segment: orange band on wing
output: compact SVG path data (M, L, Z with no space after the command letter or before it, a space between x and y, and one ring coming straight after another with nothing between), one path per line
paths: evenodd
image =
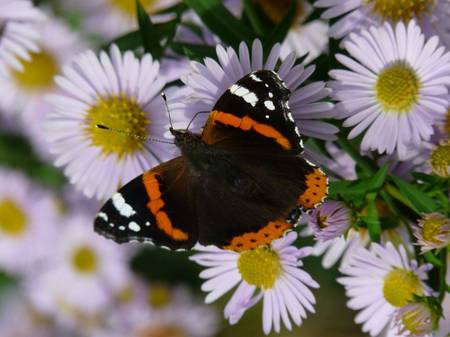
M278 220L274 221L270 221L267 225L256 232L250 232L233 238L228 246L221 247L224 249L240 252L247 250L253 249L257 248L261 246L270 244L274 240L280 238L285 232L287 230L292 227L292 225L282 220Z
M148 196L150 200L147 204L147 206L156 219L156 223L159 229L161 230L174 240L180 241L184 241L188 240L188 234L178 229L174 228L167 213L162 210L165 204L161 197L160 186L155 174L151 173L144 173L143 178L143 182L145 186Z
M247 116L240 118L232 114L220 111L214 110L211 114L211 119L215 122L219 122L225 125L229 125L242 130L246 131L253 130L258 133L265 137L273 139L280 145L285 149L288 150L292 147L288 139L273 127L267 124L259 123L251 118Z
M328 185L328 181L327 177L320 168L316 168L314 171L306 176L306 190L299 196L298 200L298 204L302 206L307 209L311 209L315 207L321 203L325 198L327 194Z

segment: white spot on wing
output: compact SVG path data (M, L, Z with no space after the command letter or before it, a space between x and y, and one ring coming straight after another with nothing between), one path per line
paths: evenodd
M247 88L240 86L234 91L233 90L233 94L238 95L236 96L242 97L248 94L249 92L249 90Z
M124 231L125 229L125 227L123 226L119 226L119 230Z
M109 223L109 226L113 228L115 226L114 223Z
M249 93L242 97L246 102L250 104L254 107L257 103L258 101L258 97L252 92Z
M130 217L136 213L132 207L128 204L126 202L122 195L119 193L115 193L112 197L112 201L113 205L119 213L121 215L125 217Z
M135 222L131 222L128 224L128 228L133 231L135 232L139 232L141 229L141 227Z
M268 119L271 117L269 115L265 115L265 118Z
M106 213L102 212L100 212L97 214L97 218L98 217L102 219L106 222L108 221L108 217Z
M273 111L274 109L275 111L275 107L272 101L268 100L264 101L264 104L266 108Z
M150 223L150 222L147 221L145 224L148 228L151 224Z
M259 77L254 74L251 74L250 77L254 80L258 82L262 82L262 81Z
M238 85L234 84L229 88L229 89L231 93L235 93L235 92L239 87Z

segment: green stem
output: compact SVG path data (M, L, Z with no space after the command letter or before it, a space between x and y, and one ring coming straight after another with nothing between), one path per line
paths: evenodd
M372 165L362 156L361 156L359 152L355 147L348 139L344 138L338 138L337 142L341 148L347 152L364 172L367 176L372 176L376 171Z

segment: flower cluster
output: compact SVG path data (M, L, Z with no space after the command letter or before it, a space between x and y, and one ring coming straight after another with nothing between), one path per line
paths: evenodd
M443 337L448 334L450 322L450 200L450 4L448 0L255 0L251 1L157 0L41 0L0 0L0 253L0 285L6 284L5 299L0 301L0 336L52 336L207 337L217 334L219 326L213 303L232 292L223 305L223 317L234 328L224 328L220 335L234 334L261 305L263 334L296 329L321 306L320 291L327 291L327 279L335 274L322 271L337 266L337 282L348 298L347 307L356 312L354 322L372 337ZM224 93L237 95L257 110L251 89L232 87L244 77L261 82L253 71L270 70L286 85L282 116L272 101L264 101L268 110L280 115L298 137L298 151L275 156L263 146L252 148L262 160L275 164L287 157L312 165L314 174L296 168L302 192L291 210L268 209L263 199L275 199L264 189L261 172L242 172L228 164L210 176L223 178L223 184L238 185L251 200L252 212L228 215L230 219L253 219L254 207L259 213L253 229L229 239L253 242L250 248L236 250L232 244L219 247L196 244L189 255L136 245L117 245L94 233L91 223L100 217L112 228L118 224L97 209L113 195L112 206L126 219L137 213L117 190L142 173L185 153L180 153L174 130L201 132ZM176 228L177 210L165 208L168 194L178 192L175 184L161 185L160 176L145 177L141 188L131 193L155 217L160 235L181 242L193 232L200 242L205 243L196 222L206 224L200 212L194 212L189 234ZM227 116L223 126L229 129L237 123L240 129L233 133L283 140L284 125L258 124L252 118L216 111ZM176 200L177 207L204 208L230 200L211 191L206 203L188 183L190 200ZM119 232L130 231L137 240L143 229L130 218L127 226L117 226ZM290 192L290 186L270 185L280 205ZM198 304L188 284L198 286L200 277L206 304ZM267 180L286 179L284 170L274 168ZM252 175L252 186L231 177L236 173ZM328 175L328 185L311 181L317 171ZM222 233L235 234L237 225L231 220ZM270 225L282 221L283 231ZM317 198L322 188L328 199ZM215 223L208 224L208 232L216 229ZM211 168L216 164L215 158L209 158ZM233 195L229 205L238 204ZM226 137L217 142L225 147ZM302 203L304 193L310 202ZM275 220L266 215L278 213Z

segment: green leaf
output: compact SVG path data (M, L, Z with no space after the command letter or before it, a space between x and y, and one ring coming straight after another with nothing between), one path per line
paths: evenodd
M380 240L381 228L381 224L379 219L378 210L376 206L376 199L377 193L371 193L366 196L367 206L367 216L360 217L367 225L369 234L371 241L375 242L379 242Z
M141 34L139 30L135 31L133 31L119 37L109 42L100 48L103 50L107 50L111 47L110 46L114 44L118 46L119 49L123 51L136 49L142 45L142 38Z
M231 14L226 8L220 0L185 0L185 3L197 13L205 25L223 41L232 47L237 48L242 40L243 41L250 45L253 39L256 37L249 28Z
M386 164L381 167L373 177L369 180L368 185L368 189L371 190L380 189L383 185L386 179L388 172L388 165Z
M141 36L142 42L145 52L151 53L154 58L160 59L163 54L163 48L160 43L160 36L154 26L150 19L150 18L145 9L141 4L139 0L136 0L137 18L139 25L139 29Z
M181 43L173 42L170 45L171 49L178 54L183 55L191 59L199 61L203 61L204 57L209 57L215 59L216 55L215 48L210 46L195 44Z
M437 205L432 198L429 197L425 192L421 191L418 187L407 182L395 176L391 176L391 178L397 186L398 188L405 198L409 199L414 206L416 210L420 213L429 213L435 211L437 207Z
M278 42L282 42L285 38L291 27L292 27L293 21L295 17L298 4L297 1L293 1L287 13L283 20L277 25L275 27L269 35L263 42L265 49L269 50L274 44Z
M271 22L270 21L259 8L257 8L252 0L243 0L244 11L248 18L253 28L257 35L261 37L266 35L269 31Z

